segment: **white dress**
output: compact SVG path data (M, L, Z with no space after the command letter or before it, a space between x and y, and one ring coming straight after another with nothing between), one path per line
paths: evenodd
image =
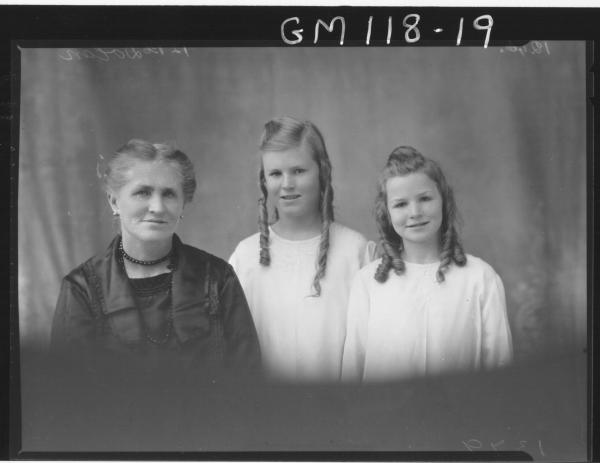
M295 241L284 239L270 229L270 246L271 264L263 267L259 262L259 234L254 234L239 243L230 259L244 290L258 334L263 364L268 375L281 380L302 381L335 381L340 380L343 348L346 331L348 296L352 279L360 268L369 261L373 243L368 243L361 234L334 222L330 228L330 243L326 275L321 281L321 295L314 298L312 284L317 268L317 260L320 236L305 240Z
M501 367L512 361L512 341L507 315L504 288L500 278L490 265L476 257L467 254L467 263L465 267L451 266L442 283L436 282L436 272L440 263L424 264L406 263L406 272L398 276L392 269L386 283L379 283L373 278L381 258L365 266L354 278L350 295L347 333L343 361L343 379L369 381L399 380L418 376Z

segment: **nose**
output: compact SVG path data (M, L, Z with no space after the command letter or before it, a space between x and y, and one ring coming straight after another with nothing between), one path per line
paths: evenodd
M415 202L411 202L409 208L409 212L411 217L417 217L421 215L422 211L420 204L418 202L414 201Z
M294 188L295 184L295 182L292 174L285 173L284 175L283 173L282 184L282 188L286 190L289 190Z
M154 194L150 199L149 204L149 211L153 213L161 213L164 209L164 202L162 196L158 194Z

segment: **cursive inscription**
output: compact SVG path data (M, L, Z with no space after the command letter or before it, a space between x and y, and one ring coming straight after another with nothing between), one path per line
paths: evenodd
M102 62L107 62L111 60L138 60L150 56L180 55L181 56L189 57L189 53L187 47L170 48L158 47L150 47L140 48L132 47L130 48L97 48L75 49L63 49L58 53L58 57L62 60L67 61L92 60Z
M485 443L477 439L470 439L462 441L463 446L470 451L491 450L497 451L510 449L514 449L526 451L530 451L534 449L544 458L546 455L541 440L533 441L519 440L517 444L509 442L508 443L504 440L500 440L493 442L489 442L489 446Z
M551 55L550 48L547 41L532 41L523 46L508 46L500 48L500 53L506 52L511 54L518 53L522 56L531 55Z

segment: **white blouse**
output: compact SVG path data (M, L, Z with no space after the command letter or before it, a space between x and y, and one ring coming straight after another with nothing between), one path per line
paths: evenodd
M373 278L381 258L364 267L354 278L350 295L347 333L343 361L343 378L349 380L375 381L404 379L417 376L504 366L512 360L512 341L507 315L504 288L500 278L490 265L476 257L467 254L467 263L465 267L451 266L442 283L436 282L436 272L440 263L424 264L406 263L406 272L398 276L392 269L386 283L379 283Z
M362 235L334 222L330 228L330 239L326 275L321 281L321 295L315 298L312 284L317 268L317 258L321 235L306 240L294 241L285 239L270 230L270 246L271 264L263 267L259 262L259 234L254 234L239 243L230 259L244 290L258 334L262 355L263 365L270 376L285 380L334 381L340 379L343 348L346 331L346 317L350 285L355 274L369 259L374 243L368 243Z

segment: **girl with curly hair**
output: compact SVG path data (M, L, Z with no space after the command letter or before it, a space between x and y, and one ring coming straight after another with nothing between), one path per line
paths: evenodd
M393 150L380 177L375 211L380 237L381 258L367 265L356 275L351 288L343 365L343 379L368 381L397 380L418 376L505 366L512 360L511 334L507 316L504 289L501 279L492 267L479 258L464 253L457 231L457 210L452 190L438 164L411 147L402 146Z
M281 116L266 123L260 145L260 158L259 183L261 194L259 201L259 232L240 242L230 259L245 292L259 337L263 363L269 377L286 381L335 381L340 380L343 347L346 331L346 314L350 284L354 275L369 259L369 246L362 235L334 221L332 180L331 175L332 168L322 135L314 123Z

